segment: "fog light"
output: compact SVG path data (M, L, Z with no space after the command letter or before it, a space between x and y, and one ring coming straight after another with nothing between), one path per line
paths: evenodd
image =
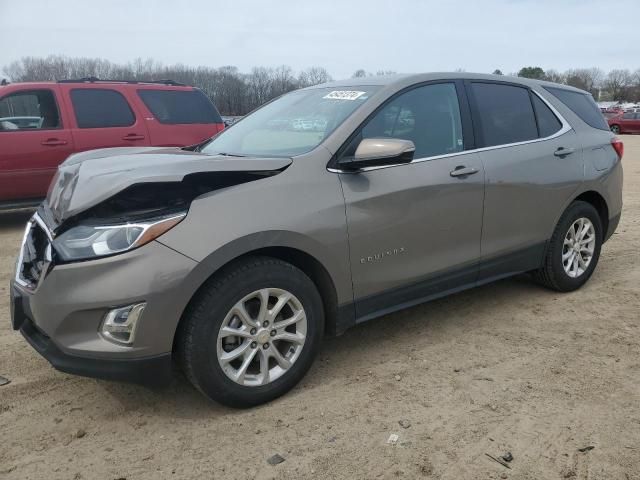
M106 315L101 326L101 333L106 339L119 344L129 345L133 344L137 322L139 319L146 305L144 302L110 310Z

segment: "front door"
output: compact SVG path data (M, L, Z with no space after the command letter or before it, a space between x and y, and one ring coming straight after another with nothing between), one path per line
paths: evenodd
M46 88L11 93L0 99L0 202L13 202L21 200L33 200L43 198L46 194L50 181L57 168L75 149L68 125L64 124L54 89Z
M481 161L477 154L470 152L465 153L458 91L454 82L423 85L398 95L381 108L362 128L342 155L352 155L361 139L386 137L407 139L414 142L416 149L413 163L383 168L376 168L356 173L340 173L346 205L352 274L357 318L361 320L418 302L475 281L479 257L483 202L484 174Z

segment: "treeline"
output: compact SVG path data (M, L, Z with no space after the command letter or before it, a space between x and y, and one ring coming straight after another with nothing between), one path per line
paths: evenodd
M223 115L243 115L270 100L282 94L295 89L326 82L333 79L323 67L312 67L296 73L288 66L284 65L276 67L255 67L248 73L241 73L236 66L226 66L215 68L202 66L194 67L182 65L165 66L150 59L145 60L139 59L126 64L120 64L97 58L73 58L62 56L50 56L45 58L25 57L3 68L4 73L12 82L43 81L96 77L101 79L141 81L170 79L182 83L198 87L211 99Z
M51 55L47 57L25 57L4 67L3 72L12 81L41 81L95 77L103 79L145 81L169 79L198 87L212 100L223 115L243 115L273 98L292 90L331 81L332 77L324 67L311 67L295 73L290 66L283 65L276 67L255 67L248 73L240 72L236 66L224 66L216 68L202 66L194 67L179 64L166 66L151 59L144 60L140 59L124 64L120 64L97 58L81 58ZM604 100L640 102L640 70L617 69L606 72L598 68L573 69L562 72L550 69L545 71L540 67L524 67L514 75L566 84L591 92L596 100ZM360 69L354 72L353 77L363 77L373 74ZM395 72L380 70L375 75L390 74ZM501 70L495 70L493 74L502 74Z
M545 70L537 66L529 66L521 69L516 75L522 77L544 80L573 86L591 92L595 99L601 101L634 102L640 102L640 68L633 71L626 69L616 69L606 72L599 68L592 68L572 69L562 72L551 69ZM502 74L499 69L492 73Z

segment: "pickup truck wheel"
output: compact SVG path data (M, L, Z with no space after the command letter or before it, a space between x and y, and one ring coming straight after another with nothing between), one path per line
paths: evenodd
M566 292L576 290L586 283L592 274L598 262L603 238L602 223L598 213L591 204L581 201L576 201L569 206L558 223L547 248L542 268L534 272L534 276L542 284L549 288L559 291Z
M323 336L324 314L321 298L314 284L307 275L294 266L278 259L263 257L254 257L241 262L209 281L187 311L179 333L178 346L178 358L189 380L209 398L232 407L249 407L275 399L295 386L312 364Z

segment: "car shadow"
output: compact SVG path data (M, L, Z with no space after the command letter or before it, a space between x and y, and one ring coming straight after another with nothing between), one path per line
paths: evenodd
M495 327L498 331L506 320L494 314L506 304L517 304L536 294L550 297L558 294L539 287L527 274L468 290L384 316L353 327L340 337L326 339L316 361L306 376L295 389L284 396L304 395L306 389L313 389L326 383L335 381L339 384L349 383L348 372L358 371L365 372L371 368L371 350L386 352L393 357L393 350L400 348L406 355L406 345L436 344L444 338L448 342L461 331L471 331L478 317L495 318ZM102 389L126 410L132 409L144 414L186 419L232 416L243 411L228 408L208 400L189 383L176 367L176 374L170 386L157 389L113 382L96 382ZM269 408L272 403L256 408Z

